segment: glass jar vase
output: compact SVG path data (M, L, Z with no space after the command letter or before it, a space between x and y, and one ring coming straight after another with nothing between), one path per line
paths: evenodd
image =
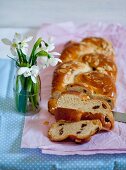
M25 113L38 113L40 110L40 103L41 99L40 95L41 89L41 83L40 78L38 75L36 83L33 82L30 76L29 77L25 77L22 75L15 75L14 80L14 85L13 89L15 101L15 105L18 112Z

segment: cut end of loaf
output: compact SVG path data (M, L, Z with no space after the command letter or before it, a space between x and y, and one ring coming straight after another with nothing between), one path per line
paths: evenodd
M53 141L62 141L69 138L77 143L80 143L85 142L91 139L90 138L90 137L102 129L102 125L100 121L98 120L94 120L90 121L88 120L84 120L86 121L72 122L74 123L64 121L60 121L53 124L52 125L48 132L49 138Z
M56 120L57 120L76 121L88 119L90 120L95 119L99 119L102 123L104 131L105 130L109 130L113 128L114 124L114 120L113 115L111 111L111 109L108 103L104 101L95 99L91 99L83 100L83 98L82 97L78 95L74 95L74 91L72 94L68 92L63 94L62 94L61 98L60 96L57 102L57 108L55 114Z

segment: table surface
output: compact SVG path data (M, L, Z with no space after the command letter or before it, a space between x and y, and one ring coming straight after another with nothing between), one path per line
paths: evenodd
M86 169L101 170L114 170L125 170L126 168L126 154L115 154L113 155L101 154L85 156L78 155L68 156L61 156L42 154L40 149L22 149L20 148L22 132L25 118L24 115L20 114L19 113L15 111L13 98L12 91L13 78L15 70L14 63L13 61L5 59L0 59L0 80L2 80L0 83L0 170L27 170L48 169L73 169L71 170L77 169L81 169L88 170Z
M86 169L107 170L126 170L126 154L120 154L108 155L104 154L85 156L78 155L70 156L66 156L46 155L41 153L41 150L37 149L20 149L21 139L24 122L24 116L18 113L14 109L14 104L12 96L12 88L14 72L14 64L11 60L7 59L3 59L9 51L9 47L8 50L0 41L0 81L0 96L0 170L24 170L45 169L43 170L50 169L81 169L88 170ZM29 32L31 34L35 34L37 30L35 29L30 30L26 28L0 28L0 38L7 37L11 38L15 32L25 33Z

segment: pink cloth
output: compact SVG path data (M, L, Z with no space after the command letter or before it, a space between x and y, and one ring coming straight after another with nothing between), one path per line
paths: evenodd
M56 69L51 67L46 69L41 72L42 90L41 97L42 95L42 104L41 102L42 109L40 113L36 115L26 117L23 132L21 146L23 148L41 148L43 153L62 155L84 154L84 155L100 153L106 153L110 154L115 153L126 153L126 124L122 123L116 122L113 131L109 132L100 133L92 137L91 141L87 143L79 145L71 142L59 142L55 143L50 141L47 136L48 130L51 124L55 121L54 116L47 112L47 103L50 95L52 76L53 70ZM100 23L96 24L84 24L80 26L76 26L71 22L66 23L54 24L43 24L41 28L38 33L37 37L41 36L43 39L47 39L48 36L54 36L56 45L56 50L60 52L62 51L64 45L67 41L72 40L78 41L85 37L90 36L100 36L106 38L112 42L116 53L116 62L118 67L117 90L117 102L115 110L122 112L126 112L126 71L125 67L126 63L126 29L120 25L108 24L110 25ZM49 121L49 125L44 124L45 121Z

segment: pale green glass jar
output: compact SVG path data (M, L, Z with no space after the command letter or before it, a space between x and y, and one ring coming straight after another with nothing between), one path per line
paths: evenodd
M37 82L35 83L32 81L31 77L25 77L22 75L18 76L20 75L15 75L14 80L14 84L13 89L15 101L16 110L19 112L24 113L38 113L40 110L40 104L41 98L40 94L41 90L41 83L39 75L37 78Z

